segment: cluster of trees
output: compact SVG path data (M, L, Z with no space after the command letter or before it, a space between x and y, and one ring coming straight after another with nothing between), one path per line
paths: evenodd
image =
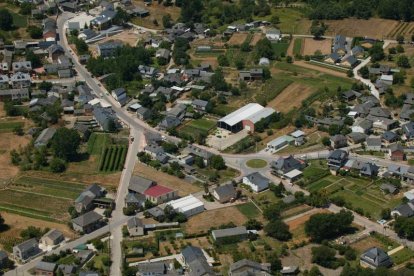
M355 1L347 0L349 1L321 0L308 0L311 10L309 13L309 19L341 19L349 17L355 17L364 19L368 19L375 14L382 18L399 20L410 21L414 20L414 8L411 0L367 0Z
M11 150L10 155L12 164L20 166L22 170L38 169L48 167L53 172L63 172L66 168L66 162L75 160L78 155L78 150L81 140L77 131L73 129L59 128L56 132L50 143L50 148L45 147L35 148L32 142L24 148L18 150ZM50 161L49 160L50 154L52 157Z
M267 235L273 238L277 239L281 241L287 241L292 238L292 234L290 233L288 225L281 219L281 212L284 207L282 204L272 204L265 209L263 213L264 216L269 222L265 225L264 230Z
M341 210L338 214L316 214L311 216L309 220L305 224L305 231L312 240L316 242L320 242L334 238L346 233L349 229L353 220L353 214L348 211Z
M404 217L398 217L395 219L394 228L395 231L400 237L409 239L410 240L414 240L414 218L412 217L408 218Z
M212 0L203 1L201 0L182 0L181 7L181 20L185 23L192 24L196 22L202 22L207 24L211 24L213 28L228 24L241 19L248 21L253 21L253 16L266 16L271 14L271 10L267 0L260 0L256 1L252 0L243 0L235 2L230 1Z
M188 40L184 38L176 38L175 42L174 43L174 47L172 55L174 62L178 65L184 65L188 64L189 60L189 57L186 51L190 48L190 46Z
M111 73L114 73L107 78L106 82L109 88L110 89L114 89L119 87L128 82L142 79L138 71L138 65L149 65L151 62L151 53L141 46L137 47L124 46L117 49L114 58L105 59L101 57L93 58L89 59L87 66L88 70L95 76L100 76Z
M13 24L13 18L11 13L6 9L0 9L0 30L8 31L13 29L14 25Z
M29 26L28 26L26 30L29 34L31 38L35 39L39 39L42 38L42 33L43 35L42 29L40 27L32 25L31 25Z
M402 94L397 97L395 96L393 91L392 88L388 88L386 91L385 98L385 105L392 108L398 108L403 106L404 102L406 99L406 95L404 94Z

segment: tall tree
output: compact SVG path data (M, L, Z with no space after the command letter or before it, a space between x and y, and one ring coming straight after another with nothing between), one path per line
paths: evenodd
M13 18L10 12L6 9L0 9L0 29L3 30L7 31L12 29L13 27Z
M53 149L55 157L61 158L68 161L71 160L77 156L77 151L79 147L81 139L77 131L73 129L68 129L63 127L58 129L52 139L51 145L52 151Z

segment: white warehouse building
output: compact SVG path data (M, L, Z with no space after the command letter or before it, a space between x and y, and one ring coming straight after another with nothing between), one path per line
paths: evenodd
M167 204L169 205L177 212L183 213L186 217L189 217L200 213L204 211L204 203L200 200L190 194L190 195L187 196L176 200L171 201Z
M232 132L237 132L243 129L247 129L249 131L254 132L256 123L263 119L267 119L277 111L271 108L266 108L256 103L250 103L235 111L222 118L218 122L218 127L228 130Z

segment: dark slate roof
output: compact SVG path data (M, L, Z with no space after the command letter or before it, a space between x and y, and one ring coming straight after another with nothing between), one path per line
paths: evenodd
M395 133L391 131L387 131L382 134L382 139L386 140L387 141L392 141L398 138L398 135Z
M389 148L391 152L400 151L404 151L404 150L401 144L397 143L395 144L390 145L390 147Z
M347 152L343 150L338 149L336 150L335 150L331 152L330 153L328 157L328 159L338 160L342 160L347 157Z
M156 184L155 181L146 178L140 177L142 176L133 175L130 180L128 189L137 193L139 193L143 194L147 189Z
M129 228L144 227L144 225L141 219L137 217L134 217L130 218L127 222L127 227Z
M356 57L352 55L348 56L344 61L348 61L351 66L355 65L358 61Z
M402 217L410 217L414 215L414 206L412 205L412 201L409 202L404 204L402 204L400 205L395 208L394 207L394 211L398 211Z
M166 264L163 262L153 262L149 263L145 262L146 263L141 263L137 265L138 269L138 270L141 274L142 275L161 275L165 274L166 270Z
M240 226L236 227L222 229L214 230L213 229L212 234L217 238L224 238L234 236L244 235L247 234L247 230L245 226Z
M209 275L215 275L214 271L212 269L207 262L207 261L201 249L197 247L192 246L188 246L181 252L184 257L186 262L190 269L190 273L189 274L190 276Z
M259 190L266 188L267 188L270 182L270 180L258 172L254 172L246 176L245 177L249 179L249 181L259 187Z
M54 263L42 261L41 261L36 264L35 269L36 269L49 272L53 272L55 270L56 266L56 264Z
M15 246L21 251L24 252L28 250L30 250L34 247L38 247L38 243L36 239L34 238L27 240Z
M403 131L405 135L409 137L413 137L414 135L414 122L410 122L408 123L403 125L402 128Z
M247 259L243 259L241 260L236 262L232 264L231 265L229 269L229 274L235 272L237 272L241 270L245 271L247 270L250 272L259 272L263 270L267 270L263 267L263 265L257 262ZM249 273L245 274L242 275L250 275ZM251 275L256 275L257 274L253 274Z
M188 145L187 148L191 154L201 157L204 159L210 159L213 155L212 153L206 150L196 146L192 145Z
M233 197L236 195L236 190L233 185L234 184L231 183L227 184L219 186L213 190L219 195L220 198L224 198Z
M361 260L362 260L376 267L383 266L388 266L392 264L391 258L388 255L388 254L381 249L376 247L373 247L364 252L361 256Z
M73 223L82 227L95 223L102 219L103 217L99 214L93 211L90 211L72 220Z
M181 120L175 117L169 116L168 116L164 118L159 125L161 127L167 129L171 128L176 127L181 124Z
M356 132L352 132L347 135L350 139L352 139L355 143L359 143L365 141L367 137L367 135L363 133Z
M372 107L369 113L369 114L373 116L380 117L390 118L391 116L391 112L387 109L379 107L374 107L373 109Z
M389 193L393 193L397 191L397 188L393 185L389 183L383 183L385 184L381 184L380 187L381 190L385 191L385 190L389 192Z
M302 166L302 163L298 160L293 157L294 156L290 156L285 158L283 157L281 157L275 161L271 163L271 167L277 170L281 170L285 173L289 172L294 169L296 169Z
M365 163L361 169L361 173L366 174L364 175L374 176L378 174L379 167L376 164L372 163Z

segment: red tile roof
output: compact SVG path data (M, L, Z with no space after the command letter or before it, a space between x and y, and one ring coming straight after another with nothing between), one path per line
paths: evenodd
M144 195L154 197L159 197L163 195L167 194L173 191L173 190L168 188L161 185L155 185L149 188L150 189L145 190Z

